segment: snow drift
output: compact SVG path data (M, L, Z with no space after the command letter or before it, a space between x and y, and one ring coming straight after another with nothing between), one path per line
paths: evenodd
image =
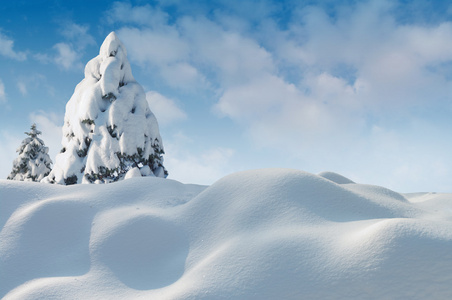
M329 172L316 175L300 171L284 169L267 169L232 174L209 186L185 185L172 180L150 177L133 178L113 184L64 186L5 181L0 181L1 202L0 221L0 296L8 299L452 299L452 194L434 194L426 193L402 195L382 187L354 183L341 175Z

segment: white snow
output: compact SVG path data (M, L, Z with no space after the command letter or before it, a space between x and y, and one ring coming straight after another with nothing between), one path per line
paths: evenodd
M339 174L332 172L322 172L318 174L318 175L334 182L340 184L345 184L354 183L353 181Z
M329 172L317 175L290 169L264 169L231 174L208 187L182 184L176 181L152 177L133 178L109 185L81 185L65 186L0 180L0 297L7 299L452 299L452 194L419 193L402 195L382 187L353 183L341 175Z
M128 179L136 177L141 177L142 175L142 174L139 168L137 167L130 169L126 174L124 178L124 179Z
M76 176L74 183L89 183L93 180L88 178L94 174L100 175L98 180L106 183L123 178L126 172L136 166L125 158L122 162L120 156L136 156L133 161L143 161L155 156L154 161L148 161L153 176L166 177L165 169L160 165L163 160L159 151L163 149L162 139L160 135L158 123L147 102L145 93L140 84L136 82L133 76L125 47L112 31L104 41L97 56L88 62L85 68L85 77L76 87L73 95L66 105L66 109L62 143L63 151L57 155L52 172L45 178L43 182L66 184L66 179ZM113 177L99 170L103 168L114 170L122 174Z

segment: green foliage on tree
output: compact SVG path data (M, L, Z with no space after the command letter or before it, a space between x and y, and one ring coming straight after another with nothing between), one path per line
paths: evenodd
M21 146L16 151L20 155L13 161L13 168L7 179L11 180L30 181L39 181L50 173L52 162L48 154L48 147L46 147L43 141L37 136L42 133L36 128L36 124L32 124L30 132L25 132L28 137L22 141Z

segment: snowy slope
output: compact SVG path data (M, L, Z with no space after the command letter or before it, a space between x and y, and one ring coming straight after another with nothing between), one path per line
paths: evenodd
M0 297L7 299L452 299L452 194L399 194L382 187L354 183L341 175L329 172L317 175L290 169L266 169L231 174L208 187L182 184L175 181L156 178L132 178L115 184L63 186L0 180Z

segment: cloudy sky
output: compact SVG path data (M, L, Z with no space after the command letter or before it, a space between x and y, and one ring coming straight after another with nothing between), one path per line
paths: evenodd
M209 184L232 172L256 168L279 167L295 168L310 172L333 171L359 182L380 185L402 192L435 191L452 193L452 5L448 0L430 1L327 1L226 1L97 1L18 0L2 3L0 9L0 178L7 178L17 149L32 123L37 123L53 160L61 145L61 132L66 104L83 75L84 65L97 54L103 39L114 30L126 46L134 77L146 91L149 104L158 119L166 153L165 162L171 178L187 183Z

